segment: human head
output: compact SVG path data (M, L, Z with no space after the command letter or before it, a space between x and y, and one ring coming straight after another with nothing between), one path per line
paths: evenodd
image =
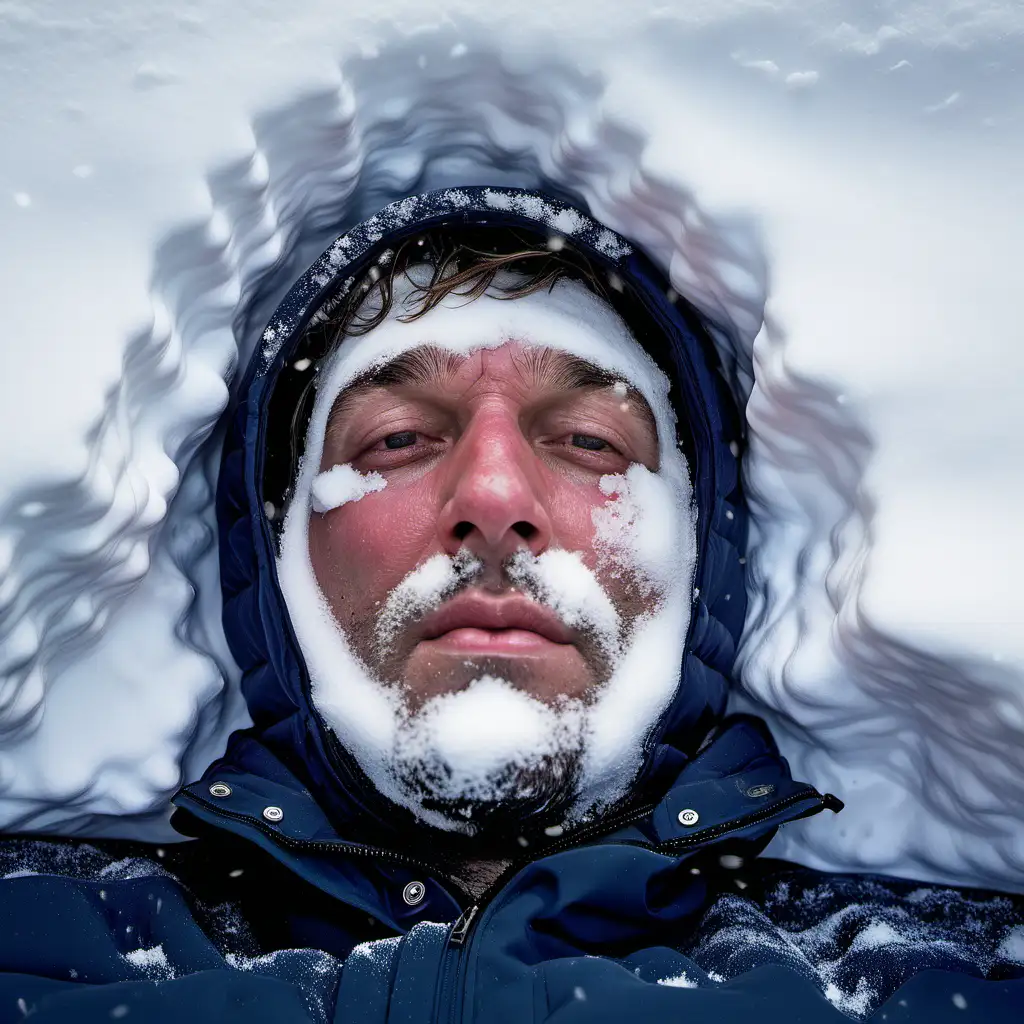
M645 738L674 691L686 632L694 539L687 470L678 448L667 380L611 307L604 285L573 250L519 247L498 253L428 235L391 254L318 329L333 332L332 350L320 365L300 470L282 538L281 583L311 677L313 699L320 713L383 793L437 827L470 830L527 809L572 816L617 799L637 772Z

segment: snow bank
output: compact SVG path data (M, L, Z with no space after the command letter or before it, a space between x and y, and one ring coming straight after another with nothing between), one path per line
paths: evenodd
M194 775L244 719L220 631L210 501L217 451L216 423L237 361L247 359L280 295L342 228L409 192L461 183L547 185L586 198L596 216L648 250L716 324L727 373L747 407L750 449L742 455L757 523L750 561L752 604L740 666L747 697L770 716L796 773L843 796L848 810L787 828L771 852L821 864L1024 888L1024 633L1020 431L1017 257L1021 249L1022 96L1012 57L1024 33L1019 5L897 2L874 15L845 2L668 4L647 12L567 3L556 12L493 9L483 26L465 21L455 0L436 12L398 0L381 8L406 34L319 1L299 14L215 2L181 12L144 5L90 17L67 0L51 0L44 11L17 7L0 26L0 40L21 56L2 68L5 369L0 383L0 825L156 836L181 770Z

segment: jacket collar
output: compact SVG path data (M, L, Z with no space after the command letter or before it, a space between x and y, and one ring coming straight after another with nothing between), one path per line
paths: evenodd
M360 841L356 833L343 834L296 776L254 737L238 746L234 760L215 763L200 780L182 788L173 801L182 814L176 815L174 824L188 835L189 817L254 843L302 878L335 898L370 914L395 931L404 931L420 920L454 920L468 901L446 876L441 865ZM678 860L723 840L744 840L761 848L781 824L827 809L838 810L843 806L836 798L794 780L762 721L751 716L736 716L723 722L700 753L687 763L662 798L653 805L622 810L616 817L584 825L531 847L531 856L520 859L523 865L576 847L629 843ZM426 886L426 899L410 907L400 895L414 881Z

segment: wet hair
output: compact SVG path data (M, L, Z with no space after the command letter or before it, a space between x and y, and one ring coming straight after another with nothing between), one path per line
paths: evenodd
M430 266L430 279L417 285L404 304L410 311L397 319L409 323L426 314L451 294L470 302L485 294L510 301L545 289L550 290L562 278L576 280L618 311L638 341L664 369L668 364L660 355L665 340L643 311L643 304L624 281L613 273L606 273L566 239L518 228L445 224L403 239L393 248L380 247L358 280L344 283L321 306L298 343L291 363L282 369L270 402L263 474L263 491L269 519L279 527L294 483L315 398L318 372L347 337L369 333L390 315L394 302L394 284L413 267ZM494 280L501 271L512 271L518 279L511 285L497 285ZM688 436L682 415L680 438L685 450Z
M550 290L559 279L567 277L583 280L589 288L607 301L607 290L593 268L577 250L569 248L561 241L539 248L518 232L509 230L504 239L506 247L495 245L494 230L486 232L488 248L479 248L466 238L451 238L440 232L406 240L387 261L384 272L373 267L337 313L325 320L324 329L333 334L332 351L347 336L366 334L387 319L393 305L394 281L412 266L426 264L431 267L431 281L414 288L411 298L413 307L411 312L397 318L402 322L411 322L423 316L449 295L463 297L469 301L491 291L491 296L512 300L545 289ZM493 283L499 271L514 271L526 279L512 287L499 288ZM360 314L373 290L379 297L370 316Z

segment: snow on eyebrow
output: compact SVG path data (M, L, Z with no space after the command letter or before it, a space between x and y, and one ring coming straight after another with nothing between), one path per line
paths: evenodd
M626 381L587 358L562 351L556 345L526 345L514 362L524 377L535 378L540 385L563 390L609 388L616 397L633 404L656 434L657 426L653 412L643 395ZM447 378L457 374L470 353L450 351L432 343L407 351L358 375L343 387L335 399L329 417L329 423L345 411L346 405L358 394L368 388L405 386L435 388Z

